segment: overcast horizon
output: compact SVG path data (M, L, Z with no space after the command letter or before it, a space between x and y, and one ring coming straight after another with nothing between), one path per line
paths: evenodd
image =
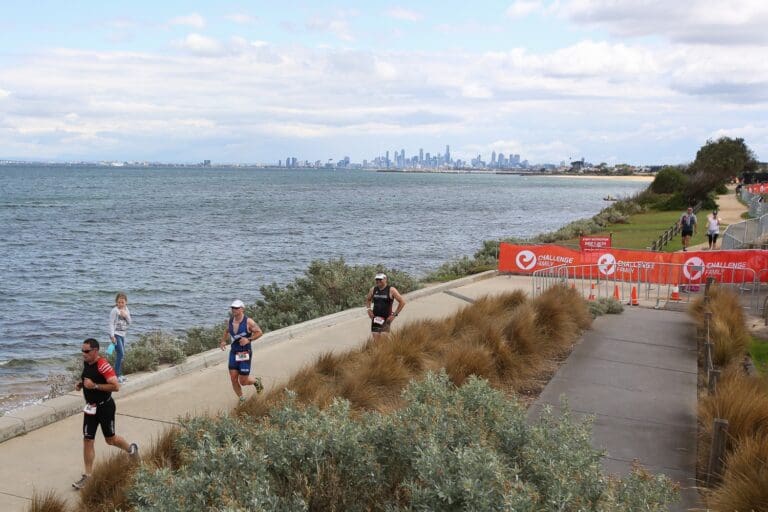
M293 1L281 2L135 1L127 5L85 0L73 5L48 0L3 6L0 63L0 160L55 161L124 161L244 163L272 163L290 156L308 161L349 158L357 162L405 148L406 155L441 152L450 144L452 157L466 160L493 152L518 154L533 164L585 159L594 163L647 165L687 163L707 140L723 136L742 137L760 161L768 159L768 70L766 59L768 3L754 0L684 2L593 0L442 2L315 2Z

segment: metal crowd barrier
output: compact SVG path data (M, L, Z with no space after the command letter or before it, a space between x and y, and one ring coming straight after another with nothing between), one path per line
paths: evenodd
M556 285L564 285L575 289L587 299L615 298L625 304L639 303L656 308L666 307L670 303L688 303L704 292L707 277L714 277L721 287L726 286L732 288L739 296L744 307L758 313L765 306L759 301L761 284L754 270L750 269L736 269L718 266L706 267L689 265L685 270L683 264L648 262L632 262L631 267L615 268L606 276L604 265L596 264L574 265L561 265L535 271L532 276L532 296L536 297L549 288ZM760 276L767 270L762 269Z

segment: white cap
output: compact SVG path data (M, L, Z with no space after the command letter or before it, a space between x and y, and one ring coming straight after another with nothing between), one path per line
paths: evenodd
M382 273L379 273L375 275L375 280L384 279L388 278L387 277L386 274Z
M244 303L240 300L234 300L231 305L231 308L243 308L245 307Z

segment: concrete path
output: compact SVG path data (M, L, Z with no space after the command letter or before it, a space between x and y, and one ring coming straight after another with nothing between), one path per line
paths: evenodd
M594 415L593 446L608 450L603 465L608 473L622 475L628 473L633 460L637 460L651 472L667 474L683 486L682 501L671 510L684 510L696 506L696 492L693 488L696 467L697 401L697 359L694 327L685 313L639 308L626 308L623 314L599 317L529 410L529 417L537 417L544 405L551 405L555 411L560 409L561 397L565 396L575 417Z
M688 332L684 314L635 309L620 316L602 317L585 337L542 396L541 402L557 403L563 389L573 394L571 405L576 411L600 413L596 428L596 443L609 447L611 453L606 466L611 472L621 469L621 462L637 457L647 461L652 469L668 471L677 478L688 481L693 473L687 461L696 457L692 450L695 436L695 353L690 354L692 364L688 361L685 347L693 342L692 332ZM130 441L138 441L144 448L180 416L229 410L236 405L236 398L230 387L225 352L212 351L198 357L206 359L206 365L189 365L190 371L180 375L170 372L131 376L128 384L115 397L117 404L117 432ZM75 503L77 494L69 486L82 473L81 413L0 443L0 511L25 511L34 489L44 492L52 488ZM254 348L254 374L262 376L266 387L278 386L301 367L314 361L318 355L329 351L342 352L361 345L369 337L369 321L363 307L266 334ZM465 279L408 294L406 308L398 318L398 324L417 319L446 317L477 297L517 289L531 292L531 278L487 275ZM620 392L630 393L638 409L633 411L624 400L615 402L612 410L603 399ZM96 444L97 462L113 452L98 434ZM662 457L665 451L678 458L667 460ZM656 449L650 450L646 445L656 439ZM625 433L628 427L633 427L633 436ZM571 363L586 365L581 370ZM61 414L51 408L51 415Z

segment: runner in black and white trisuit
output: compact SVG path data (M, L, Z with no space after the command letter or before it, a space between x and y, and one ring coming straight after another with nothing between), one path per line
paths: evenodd
M405 301L396 288L388 284L387 276L383 272L375 275L375 281L376 285L372 288L366 297L366 306L368 314L372 321L371 325L371 329L374 339L378 339L382 332L389 332L392 321L399 315L405 305ZM393 313L392 308L395 300L398 302L397 310Z
M134 456L138 456L138 446L135 442L130 444L123 438L115 434L115 419L116 407L111 393L119 391L120 385L114 370L107 360L99 355L99 344L97 340L90 338L84 341L81 349L84 365L80 380L75 385L76 390L82 390L86 404L84 408L83 429L83 442L84 472L79 480L71 484L77 491L84 487L92 472L95 456L94 442L97 430L100 426L107 445L115 446Z
M225 349L228 339L231 344L228 367L232 386L235 393L242 403L245 399L242 392L242 386L254 385L258 393L264 389L260 378L250 376L252 356L252 350L251 343L262 336L262 330L254 320L245 316L245 304L239 300L235 300L231 305L232 314L220 342L221 351Z

